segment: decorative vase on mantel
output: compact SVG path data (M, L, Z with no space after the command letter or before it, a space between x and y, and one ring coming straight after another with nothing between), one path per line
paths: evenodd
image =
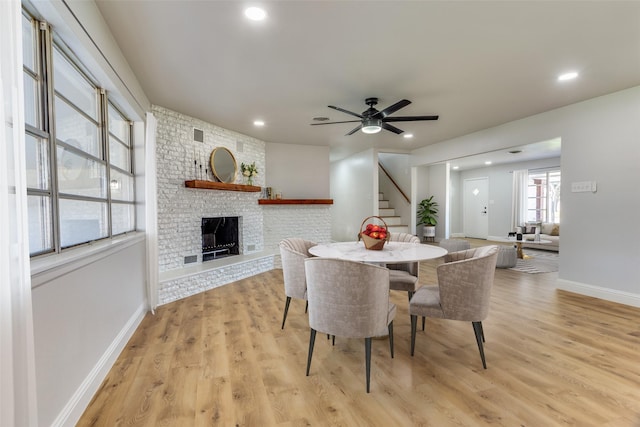
M252 176L248 176L247 179L247 185L248 185L252 186L253 184L253 178Z

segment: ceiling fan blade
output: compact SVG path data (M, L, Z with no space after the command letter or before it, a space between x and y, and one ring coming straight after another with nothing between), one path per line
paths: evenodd
M352 112L335 106L329 105L328 107L344 113L360 118L363 118L363 116L357 113Z
M385 122L382 123L382 128L397 134L400 134L404 132L404 131L400 129Z
M371 117L374 118L384 118L404 107L405 107L410 104L411 104L411 101L404 99L400 101L399 101L392 105L378 112Z
M384 123L385 122L403 122L411 121L434 120L438 120L439 116L438 115L434 115L432 116L400 116L383 118Z
M350 123L359 122L362 120L352 120L348 121L330 122L315 123L309 124L313 126L316 125L324 125L333 124Z
M361 124L355 128L351 131L344 136L347 136L351 135L353 134L360 130L362 128L362 124Z

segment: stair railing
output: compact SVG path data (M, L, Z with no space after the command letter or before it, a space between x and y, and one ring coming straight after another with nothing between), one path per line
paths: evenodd
M409 204L411 203L409 198L402 190L389 173L384 167L381 162L377 162L382 171L384 172L391 182L404 198Z

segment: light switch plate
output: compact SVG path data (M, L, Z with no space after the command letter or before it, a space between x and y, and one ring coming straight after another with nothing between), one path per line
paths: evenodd
M590 181L584 181L580 182L572 182L571 185L571 192L575 193L578 192L591 192L592 190L592 182Z

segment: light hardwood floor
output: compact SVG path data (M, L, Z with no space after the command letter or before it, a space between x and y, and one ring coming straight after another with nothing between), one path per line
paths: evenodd
M364 340L337 339L334 347L322 336L317 337L310 377L305 376L309 331L303 300L292 301L284 331L281 327L284 300L281 270L274 270L160 307L154 316L148 313L81 418L79 426L486 426L604 426L613 427L640 426L640 309L555 290L556 273L529 274L497 269L490 312L484 324L487 370L482 369L471 323L428 319L425 332L418 331L415 356L409 356L410 328L406 293L392 291L392 301L399 307L394 325L395 359L390 358L387 340L374 340L372 354L371 393L365 393ZM436 261L421 264L421 283L434 283Z

